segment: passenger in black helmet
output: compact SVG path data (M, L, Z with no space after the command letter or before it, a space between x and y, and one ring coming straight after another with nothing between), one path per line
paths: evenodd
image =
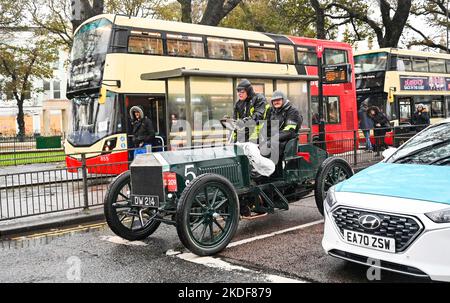
M271 107L267 118L268 122L267 131L267 138L261 148L261 152L265 157L270 155L271 142L278 142L279 146L279 154L276 171L279 171L279 168L286 144L290 140L298 137L298 133L302 123L303 119L299 112L289 101L283 92L279 91L275 91L272 96L271 101ZM272 128L276 126L275 120L278 122L278 132L274 131L274 136L271 138Z
M265 120L268 110L270 106L267 104L266 99L262 94L255 93L250 81L244 78L237 86L237 90L239 99L234 106L233 119L238 120L238 124L243 125L247 122L254 122L256 126L250 135L250 130L246 129L245 134L245 142L250 140L257 142L259 134L260 129L259 120ZM236 133L234 135L234 140L235 142L239 139Z

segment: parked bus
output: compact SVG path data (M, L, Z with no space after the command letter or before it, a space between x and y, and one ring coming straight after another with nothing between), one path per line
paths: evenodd
M368 99L370 105L378 106L389 118L394 126L410 124L412 115L415 111L418 104L423 104L428 110L432 123L450 116L450 54L423 52L390 48L381 49L354 53L354 56L358 109L362 101Z
M154 145L164 145L171 149L197 144L207 144L224 137L224 131L218 120L227 115L232 115L236 94L236 86L243 74L253 83L254 89L269 98L275 89L281 89L299 109L304 118L303 127L308 127L317 113L307 113L309 98L304 98L307 91L317 96L317 85L305 88L304 81L294 81L292 76L305 75L317 75L317 65L316 46L324 47L325 62L332 63L346 62L352 64L352 50L348 44L224 28L114 15L98 15L86 21L75 31L67 96L71 100L73 107L72 129L65 143L66 161L68 167L77 167L81 165L80 153L86 153L86 162L88 166L129 161L130 154L125 149L133 147L130 140L131 126L129 111L132 106L139 105L152 121L158 140ZM326 129L331 132L326 139L341 140L343 135L330 131L343 130L353 130L356 125L356 98L354 76L349 84L324 84ZM179 81L149 81L142 78L144 74L177 70L199 70L197 77L194 72L190 77L190 91L186 99L183 83ZM334 153L346 151L345 146L327 146ZM214 73L235 75L229 78L214 77ZM192 128L177 125L181 121L187 121ZM200 132L194 123L203 123ZM119 172L128 168L124 164L118 168ZM90 172L102 172L100 166ZM317 125L312 128L317 134ZM317 103L313 98L313 107Z

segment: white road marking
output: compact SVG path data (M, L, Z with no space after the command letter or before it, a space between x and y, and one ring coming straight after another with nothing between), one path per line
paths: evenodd
M141 241L129 241L120 237L116 236L100 236L101 240L110 242L115 244L119 244L129 246L146 246L149 245Z
M228 271L233 271L237 270L245 272L257 274L258 275L267 281L277 283L307 283L307 281L293 279L275 275L270 274L266 274L250 269L244 267L231 264L218 258L210 257L201 257L191 253L182 253L175 255L175 257L194 263L203 265L208 267L222 269Z
M265 234L246 239L241 240L233 242L232 242L226 247L229 248L249 243L254 241L263 239L292 231L302 229L319 224L324 222L323 218L322 220L320 220L301 225L282 230L267 234Z
M217 268L229 271L238 270L246 272L253 272L261 276L268 281L276 283L308 283L307 281L288 278L276 275L266 274L240 266L234 265L224 261L219 258L209 257L201 257L191 253L182 253L177 251L169 250L165 254L169 256L174 256L181 259L198 264L213 268ZM257 236L250 238L230 243L227 248L233 247L249 243L255 241L275 236L281 234L313 226L324 222L324 220L319 220L313 222L289 228L271 233Z

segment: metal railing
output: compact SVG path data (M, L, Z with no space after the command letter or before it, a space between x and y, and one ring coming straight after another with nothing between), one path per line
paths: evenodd
M2 173L0 169L0 221L4 221L21 218L70 210L83 209L102 205L108 185L118 173L128 166L131 161L92 165L88 164L89 156L94 153L69 155L79 161L76 167L66 167L62 163L49 169L32 169L28 166L10 168L8 173ZM382 159L381 149L373 152L366 150L365 139L360 130L328 133L326 142L313 141L316 145L320 146L324 143L329 154L344 158L356 169L367 167L378 162ZM379 142L377 138L386 143L398 143L405 140L415 134L415 131L408 132L404 131L398 132L394 131L391 135L371 137L372 144ZM52 155L23 158L30 163L40 163L44 160L57 157L59 161L64 161L65 154L57 156ZM131 154L137 149L125 149L127 153ZM154 146L154 150L161 150L162 146ZM99 151L98 155L107 153ZM0 167L2 162L0 158ZM103 173L94 173L99 171ZM4 168L3 172L8 169Z

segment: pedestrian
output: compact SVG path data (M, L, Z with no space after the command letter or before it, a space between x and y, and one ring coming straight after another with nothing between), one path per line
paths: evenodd
M245 131L245 138L238 138L236 131L233 135L234 142L241 141L247 142L251 140L257 143L261 127L260 120L265 120L268 111L270 107L267 103L263 94L256 93L250 81L244 78L237 86L238 98L239 98L234 107L233 118L238 121L237 125L242 129L247 124ZM246 122L253 122L254 129L250 135L250 132L248 126L252 126Z
M370 133L374 126L373 120L368 116L368 107L369 109L368 99L365 99L361 104L360 108L358 112L359 127L363 133L365 138L366 144L366 150L370 151L374 150L373 149L370 139Z
M376 155L379 156L382 148L387 148L385 141L385 133L389 130L390 126L389 120L386 115L382 112L380 110L377 106L371 106L368 110L368 115L373 121L374 125L375 147Z
M154 140L155 136L155 132L153 127L152 122L148 117L144 115L142 108L138 106L133 106L130 110L130 114L132 121L132 131L134 148L138 148L134 153L134 155L145 152L141 149L138 149L144 147L148 145L151 145Z
M422 104L418 104L416 108L416 112L412 115L411 121L413 125L416 125L416 131L419 132L424 129L429 125L430 125L430 117L426 107Z

